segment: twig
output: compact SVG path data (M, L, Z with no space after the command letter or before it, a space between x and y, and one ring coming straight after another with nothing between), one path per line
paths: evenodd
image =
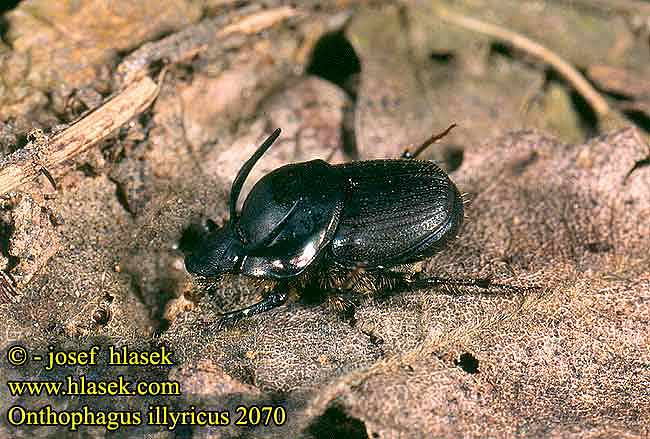
M24 147L0 161L0 195L4 194L50 170L93 146L107 137L125 123L148 108L156 98L160 87L149 77L145 76L132 83L121 92L87 115L83 117L49 139L40 132L40 136L33 136L34 140Z
M495 38L503 41L542 60L552 66L592 107L599 117L604 117L612 110L606 101L573 66L549 49L520 34L486 22L450 11L439 6L437 13L442 20Z
M210 46L234 34L253 34L272 27L278 23L298 14L297 9L286 6L271 9L258 11L253 10L254 7L248 7L233 15L220 16L206 20L159 40L145 44L126 57L117 68L114 80L119 88L146 74L151 65L160 61L170 64L186 61L206 50Z
M262 11L243 18L242 20L225 27L217 33L217 37L223 37L235 33L254 34L272 26L277 23L282 21L287 18L295 16L297 13L295 9L287 6Z
M637 16L642 17L650 16L650 4L642 0L571 0L572 5L570 6L587 8L591 10L598 10L603 13L611 15L613 13L625 14L631 17ZM564 0L559 1L564 3Z
M0 269L0 304L4 303L8 303L17 300L19 294L14 285L14 281L11 278L9 274Z
M428 139L419 146L414 153L406 152L403 155L403 157L415 158L423 152L427 148L434 143L443 138L447 136L450 131L458 125L456 123L452 123L452 124L442 132L437 134L434 134Z

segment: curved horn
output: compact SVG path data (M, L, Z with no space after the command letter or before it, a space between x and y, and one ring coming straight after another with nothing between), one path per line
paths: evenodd
M279 127L261 144L249 160L246 161L239 171L232 185L230 195L230 216L231 224L235 225L235 229L237 229L236 225L237 213L236 208L239 196L246 179L254 166L264 153L269 149L280 134L281 130ZM237 234L239 235L238 230L236 230Z

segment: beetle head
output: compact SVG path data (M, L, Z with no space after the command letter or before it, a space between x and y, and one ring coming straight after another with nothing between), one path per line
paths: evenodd
M239 230L239 217L236 209L239 196L246 179L255 164L271 146L280 134L280 129L276 129L258 148L250 159L246 161L239 171L231 187L230 200L230 219L222 227L218 227L212 222L199 240L186 251L185 264L187 271L202 277L211 278L220 277L225 274L236 274L240 272L244 257L251 249L246 239Z
M185 265L188 272L207 278L212 278L219 277L225 274L235 274L239 272L243 257L241 244L234 234L233 229L227 222L224 226L213 230L203 237L201 241L185 256Z

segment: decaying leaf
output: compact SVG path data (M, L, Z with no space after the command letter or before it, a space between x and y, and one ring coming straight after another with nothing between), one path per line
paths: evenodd
M629 2L538 2L351 2L228 1L52 2L25 0L5 16L7 46L0 47L1 86L0 175L16 177L5 189L19 202L1 211L0 248L0 348L19 343L36 352L117 345L152 351L165 346L172 354L172 367L116 366L75 367L75 372L102 381L121 375L140 381L177 381L183 395L83 400L75 398L0 398L0 412L16 404L32 408L50 404L58 410L79 410L83 403L101 410L146 410L153 404L176 409L229 410L234 417L238 406L281 406L288 413L282 426L179 426L175 432L158 425L123 425L117 434L131 437L190 434L197 437L478 437L647 437L650 432L650 277L648 253L650 246L650 148L638 127L600 133L576 91L544 63L489 36L475 34L444 22L432 11L441 4L537 41L589 76L610 105L629 93L629 102L642 102L648 43L628 27ZM282 163L320 158L341 162L358 152L361 158L392 158L454 122L461 124L431 155L442 160L467 200L465 224L453 245L421 264L422 271L435 275L491 278L501 283L539 287L508 296L430 289L366 299L347 322L316 300L295 301L221 331L210 324L222 313L258 300L265 289L253 280L235 276L207 286L195 283L185 270L182 250L207 218L221 224L228 216L228 193L233 176L267 133L280 126L282 135L255 168L248 184ZM70 373L67 367L48 371L34 360L23 367L0 367L0 380L58 380ZM59 436L58 425L31 429L0 424L0 436ZM323 66L336 65L343 50L353 59L353 77L325 76ZM84 435L105 435L103 426L82 426ZM80 98L71 111L63 110L69 96ZM57 190L41 175L51 167ZM69 115L95 108L70 125ZM42 128L40 139L26 136L32 128ZM148 76L163 69L165 81Z

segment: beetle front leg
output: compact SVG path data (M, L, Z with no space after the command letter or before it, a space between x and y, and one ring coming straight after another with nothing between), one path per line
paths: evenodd
M289 296L287 288L284 286L280 286L279 288L275 289L268 294L260 301L245 308L223 314L217 322L219 327L229 326L245 318L268 311L285 303Z

